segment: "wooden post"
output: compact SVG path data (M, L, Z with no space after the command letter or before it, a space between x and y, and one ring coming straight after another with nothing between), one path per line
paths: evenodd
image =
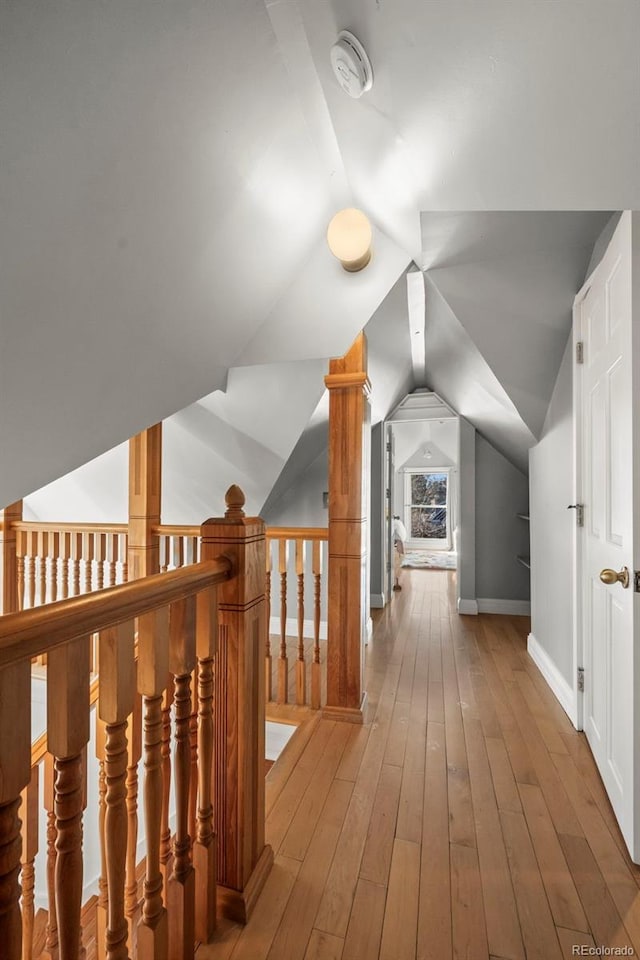
M22 501L20 500L0 511L0 615L18 611L18 579L16 541L18 536L12 526L13 523L22 519Z
M160 572L159 553L159 539L151 530L160 523L161 501L162 427L161 423L141 432L129 440L129 515L127 559L128 563L128 581Z
M193 859L196 876L195 933L197 941L207 943L211 938L216 928L216 870L217 846L214 825L214 813L212 799L214 740L213 700L214 696L214 669L218 632L217 590L201 591L196 600L196 637L198 665L198 687L197 692L198 714L198 763L197 820L193 852Z
M170 960L186 960L193 955L195 936L195 876L192 861L192 846L188 828L189 799L191 772L190 720L192 707L191 678L196 663L195 596L170 604L169 621L169 668L175 683L174 701L175 721L173 764L176 813L176 825L173 843L173 869L167 885L167 907L169 924L168 943Z
M156 960L168 960L168 929L167 912L163 904L163 879L160 868L163 786L161 749L162 745L162 700L169 673L169 638L168 607L138 618L138 689L144 698L144 805L147 849L142 917L139 922L137 939L138 957L152 957Z
M99 642L99 668L100 682L98 713L105 726L105 766L106 784L104 834L108 899L105 960L127 960L128 923L125 913L125 887L128 816L126 802L126 785L128 758L127 743L127 723L133 709L136 686L136 670L134 652L134 626L132 621L101 631Z
M329 419L329 550L328 593L327 690L327 703L323 711L323 717L362 723L365 698L363 687L364 650L368 610L368 586L366 582L366 558L368 519L369 431L369 401L370 386L367 374L366 337L362 332L344 357L330 361L330 373L324 380L330 394Z
M31 780L22 794L22 831L23 843L22 866L22 907L23 943L22 960L32 960L33 956L34 922L35 915L34 904L35 882L35 872L34 865L39 846L38 826L39 804L39 765L34 765L31 772Z
M261 518L246 518L242 508L246 499L240 489L233 485L226 494L227 511L223 519L209 519L202 527L202 560L226 555L232 562L232 578L218 587L218 651L216 659L214 704L215 752L215 821L218 844L218 906L224 916L246 923L269 873L273 860L273 850L264 843L265 811L264 759L265 755L265 697L264 670L266 621L265 616L265 526Z
M71 960L79 955L81 940L81 921L83 878L82 819L85 803L84 776L86 767L83 754L90 735L90 638L81 636L49 652L47 662L47 740L48 750L54 758L54 801L56 836L55 888L59 960Z
M31 780L31 720L30 663L28 659L0 669L0 942L3 960L21 960L22 946L22 922L20 908L20 891L21 843L19 810L22 792Z

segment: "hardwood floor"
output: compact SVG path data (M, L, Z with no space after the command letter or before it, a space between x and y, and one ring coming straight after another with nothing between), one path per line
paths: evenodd
M251 921L245 928L223 922L214 943L199 948L198 960L463 960L551 960L573 956L573 945L640 948L640 870L630 862L583 734L576 733L526 652L527 619L496 616L458 617L453 601L452 573L426 570L403 571L404 588L378 616L367 653L368 716L362 728L318 719L308 719L267 776L267 838L276 853L275 865Z

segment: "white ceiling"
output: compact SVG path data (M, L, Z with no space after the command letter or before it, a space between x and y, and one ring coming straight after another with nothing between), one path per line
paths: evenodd
M635 0L553 0L427 0L160 0L115 0L97 5L74 0L23 0L0 5L0 200L3 209L0 240L0 503L10 502L224 385L229 367L339 355L373 315L409 264L433 253L421 234L421 211L616 209L640 206L640 4ZM505 271L450 261L470 246L439 225L449 244L424 265L439 273L426 283L436 305L426 351L443 362L426 374L449 402L459 399L470 418L502 431L501 447L518 453L533 441L554 369L562 319L551 313L544 335L529 348L539 351L543 390L537 392L514 370L511 381L483 328L494 314L469 311L460 291L467 283L506 290ZM322 241L327 221L338 205L355 202L369 212L375 224L375 261L361 277L345 277ZM357 102L346 97L329 71L328 50L340 28L351 28L368 47L376 76L372 92ZM475 388L459 379L480 366L485 365ZM467 278L444 272L462 266Z

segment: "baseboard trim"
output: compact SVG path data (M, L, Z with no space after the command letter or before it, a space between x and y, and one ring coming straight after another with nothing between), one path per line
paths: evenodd
M457 598L457 612L462 615L478 615L478 602L474 599Z
M385 607L386 603L385 593L380 594L370 594L370 604L371 608L380 609Z
M293 618L287 618L286 623L286 635L292 637L298 637L298 626L297 619ZM303 636L310 639L314 638L314 621L305 619L303 623ZM280 635L280 617L270 617L270 624L269 628L271 634ZM321 621L319 638L322 640L327 640L327 621Z
M546 651L531 632L527 641L527 649L528 653L574 726L577 728L577 717L575 692L559 670Z
M518 616L530 616L531 612L531 606L530 601L524 600L513 600L486 598L478 598L477 603L479 612L503 615Z

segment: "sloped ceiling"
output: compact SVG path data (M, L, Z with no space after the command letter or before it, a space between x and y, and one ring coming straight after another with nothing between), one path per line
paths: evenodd
M594 245L612 215L608 212L525 212L422 214L422 262L427 278L427 356L425 377L430 386L462 414L470 419L511 461L525 468L528 448L539 437L570 329L573 298L584 280Z
M341 355L412 261L422 264L421 211L544 209L619 209L640 206L640 89L637 47L640 7L636 0L607 4L574 0L484 0L215 0L119 0L96 4L72 0L25 0L0 5L0 196L3 212L0 234L0 503L10 502L224 385L230 367ZM336 208L351 202L363 207L374 221L376 256L361 278L345 277L324 246L326 223ZM345 96L329 71L328 49L344 26L364 40L374 64L375 82L371 93L357 102ZM451 314L497 379L505 372L462 301L459 285L441 274L430 282L438 286L441 319ZM525 422L507 424L512 434L535 431L541 407L525 385L506 380L503 392ZM477 394L506 404L484 377Z

